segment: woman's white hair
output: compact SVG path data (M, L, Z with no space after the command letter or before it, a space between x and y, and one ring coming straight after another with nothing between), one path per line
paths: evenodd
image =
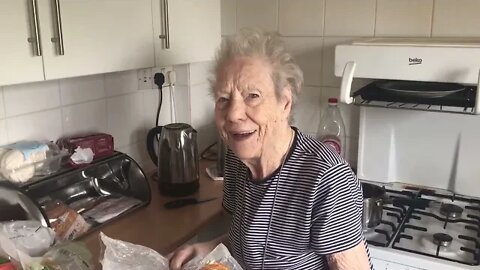
M269 61L272 66L272 80L274 84L277 98L281 96L283 90L288 84L292 93L292 107L296 102L297 98L301 90L303 82L303 74L300 68L295 62L291 54L287 52L283 42L276 33L267 33L255 28L247 28L239 31L234 35L223 40L216 57L216 61L213 68L214 74L218 74L219 70L227 63L234 58L243 56L264 57ZM212 80L212 90L214 90L215 80Z

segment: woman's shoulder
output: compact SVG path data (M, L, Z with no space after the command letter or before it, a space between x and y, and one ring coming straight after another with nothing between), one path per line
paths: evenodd
M336 152L329 147L312 136L297 130L296 151L302 156L314 162L331 166L337 166L335 165L346 163L345 159L343 158Z

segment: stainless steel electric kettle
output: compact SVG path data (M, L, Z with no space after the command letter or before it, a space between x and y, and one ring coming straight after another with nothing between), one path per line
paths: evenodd
M158 180L160 192L165 195L174 196L184 196L189 195L197 191L199 187L199 162L197 142L197 132L190 125L183 123L173 123L163 126L158 126L150 130L147 135L147 148L149 155L154 163L157 164ZM158 135L158 152L155 148L155 142Z

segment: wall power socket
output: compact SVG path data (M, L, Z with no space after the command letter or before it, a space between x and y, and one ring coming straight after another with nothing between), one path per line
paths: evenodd
M141 69L137 70L137 76L138 86L138 90L148 90L153 89L153 81L152 70L151 68L147 68L145 69Z

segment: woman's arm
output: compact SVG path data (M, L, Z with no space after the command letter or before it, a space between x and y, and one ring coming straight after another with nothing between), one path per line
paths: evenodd
M329 255L327 255L327 259L330 269L337 270L370 270L370 264L365 246L365 244L362 240L359 244L352 248L345 251L336 253Z

